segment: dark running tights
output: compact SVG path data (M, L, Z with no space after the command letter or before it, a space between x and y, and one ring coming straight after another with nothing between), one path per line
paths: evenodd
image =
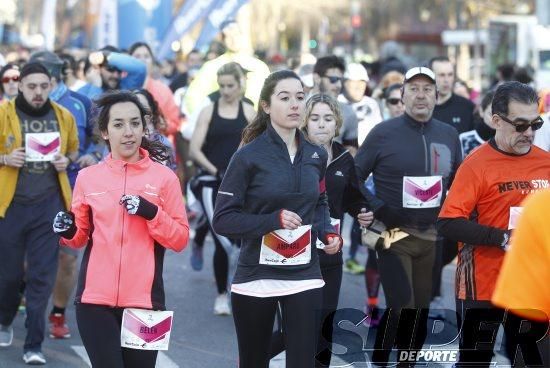
M122 317L124 308L114 308L105 306L89 304L76 304L76 317L80 335L93 367L101 368L105 367L114 368L154 368L156 364L156 360L158 351L154 350L144 350L130 349L121 347L120 336Z
M321 302L321 289L317 288L299 293L285 296L264 298L254 297L233 293L231 295L234 321L237 335L239 351L239 368L268 368L270 357L270 345L277 306L279 302L282 309L283 327L283 336L286 348L286 368L309 368L315 366L316 334L318 314L318 308Z

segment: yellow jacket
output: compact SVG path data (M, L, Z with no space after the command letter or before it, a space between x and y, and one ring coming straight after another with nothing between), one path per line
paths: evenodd
M16 113L15 102L15 98L10 101L0 104L0 155L10 154L15 148L22 147L22 134L19 119ZM79 146L77 129L74 118L70 112L58 104L51 102L54 111L60 128L60 135L61 141L60 152L64 155L78 151ZM19 171L19 169L7 166L0 166L0 218L3 218L14 197ZM70 208L72 192L66 171L58 172L58 177L61 191L66 208Z

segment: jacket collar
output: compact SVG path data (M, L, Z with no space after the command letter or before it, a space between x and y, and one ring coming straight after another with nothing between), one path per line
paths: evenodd
M147 168L151 165L151 160L148 151L140 147L139 150L140 160L136 162L132 163L127 162L122 160L113 159L111 152L105 159L105 163L111 168L117 170L122 170L126 167L137 170L143 170Z
M431 126L431 122L433 121L433 115L428 121L424 122L421 122L416 120L406 113L404 113L403 116L404 119L407 124L416 130L423 130Z
M336 161L340 158L346 153L349 152L343 145L336 141L333 141L331 145L332 153L332 160L329 164L329 165Z
M287 150L286 144L272 126L272 124L268 122L265 133L268 139L276 145L284 149L286 153ZM304 143L305 138L303 134L300 129L296 129L296 133L295 138L297 142L297 154L302 150Z

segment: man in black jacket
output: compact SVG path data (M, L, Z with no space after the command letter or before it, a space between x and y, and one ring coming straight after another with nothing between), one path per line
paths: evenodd
M424 67L414 67L407 72L402 90L402 99L405 105L405 115L382 122L373 128L360 148L356 157L356 168L361 190L375 212L375 218L383 223L388 230L400 229L400 235L404 237L385 248L390 242L386 238L386 245L377 250L379 270L386 297L387 310L384 315L375 344L375 350L372 357L374 362L386 362L395 341L399 349L420 349L426 337L426 319L432 291L432 269L434 260L436 234L435 223L447 189L461 161L461 149L456 130L432 117L437 95L434 72ZM363 184L370 173L373 174L376 196L372 197ZM399 320L403 308L411 308L412 316ZM421 310L419 323L415 315L417 310ZM413 331L416 322L417 330Z

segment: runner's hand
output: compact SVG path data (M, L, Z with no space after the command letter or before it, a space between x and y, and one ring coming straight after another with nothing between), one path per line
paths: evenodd
M362 227L366 227L370 226L373 221L374 217L374 216L372 211L367 212L366 208L362 208L360 213L357 216L358 221L359 223Z
M60 172L65 171L68 166L70 162L70 160L65 156L60 154L56 154L51 162L54 167L55 167L56 171Z
M156 205L148 201L144 198L140 196L132 195L123 195L118 203L123 206L129 214L141 216L147 220L152 220L156 216L158 209Z
M284 229L294 230L298 228L298 227L302 225L302 219L295 213L291 211L286 210L282 209L280 213L279 218L281 226Z
M73 237L76 232L75 218L72 212L59 211L56 215L53 221L53 231L58 234L65 238L69 239Z
M327 243L323 249L327 254L331 255L335 254L341 249L342 243L342 239L339 235L335 234L328 234L327 237Z

